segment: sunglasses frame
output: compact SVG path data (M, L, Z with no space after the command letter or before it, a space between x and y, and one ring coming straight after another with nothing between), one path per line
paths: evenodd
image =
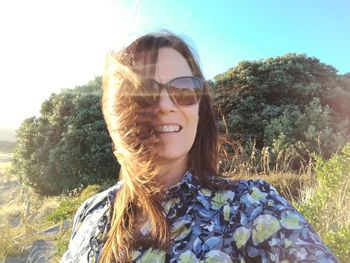
M183 105L179 104L171 93L169 89L170 88L170 84L179 79L184 79L182 78L190 79L198 81L198 82L200 85L198 89L201 93L200 93L201 95L204 89L204 80L201 78L194 76L180 76L182 77L177 77L165 83L161 83L153 79L144 79L147 81L151 81L157 85L157 102L159 102L160 96L162 89L165 89L167 92L171 100L176 106L183 107L187 107L192 106L196 104L201 100L199 99L197 99L197 101L195 103L187 105Z

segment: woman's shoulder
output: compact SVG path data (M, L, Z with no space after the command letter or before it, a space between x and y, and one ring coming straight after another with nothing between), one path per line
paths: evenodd
M213 185L217 186L218 189L227 190L234 190L240 192L250 192L258 190L262 192L268 193L271 192L276 192L276 190L270 183L263 179L235 179L234 177L212 176L210 180L210 181Z
M234 197L232 200L235 204L239 203L244 204L244 208L255 207L261 205L267 206L265 208L269 208L273 205L277 208L281 209L291 206L289 202L281 195L278 192L270 183L263 179L238 179L216 176L211 178L211 183L216 186L216 190L212 191L214 196L217 195L228 194Z
M107 216L110 206L118 191L121 187L123 183L119 182L117 184L101 192L90 197L83 202L78 209L74 217L70 241L68 249L63 256L60 262L77 262L77 260L86 256L85 254L91 249L90 239L100 236L100 224L104 227L108 227L108 216Z
M215 191L212 200L227 200L226 202L235 212L233 215L239 214L244 219L241 223L246 226L258 225L261 223L269 222L275 226L280 225L288 229L294 229L311 228L302 214L300 214L286 198L279 194L277 190L269 183L266 180L262 179L234 180L225 178L216 178L215 180L221 183L225 182L224 190ZM229 199L225 197L232 197Z
M249 253L249 257L258 257L267 258L270 254L281 260L288 258L289 262L339 262L324 244L318 235L302 214L290 203L269 183L262 179L235 180L224 178L216 178L213 180L224 185L225 190L216 191L212 199L216 205L222 200L221 206L225 213L224 205L227 205L226 217L228 222L237 220L236 226L233 230L233 236L239 240L237 244L243 249Z

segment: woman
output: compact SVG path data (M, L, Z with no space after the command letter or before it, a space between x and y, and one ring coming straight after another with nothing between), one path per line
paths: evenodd
M146 35L136 40L121 52L109 55L104 77L102 106L109 132L115 145L115 154L121 166L121 181L111 188L90 198L81 205L75 216L69 248L60 262L250 262L338 262L304 218L264 180L248 180L232 181L218 177L217 168L219 147L209 91L193 52L184 40L173 34L166 32Z

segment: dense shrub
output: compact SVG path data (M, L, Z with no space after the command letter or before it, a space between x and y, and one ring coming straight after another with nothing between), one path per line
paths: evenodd
M323 160L320 156L316 157L316 164L315 169L318 186L305 191L303 199L294 204L298 209L302 213L321 235L324 241L339 258L343 262L347 262L350 258L350 144L346 144L341 153L333 155L328 161Z
M244 146L247 156L251 154L251 145L255 144L259 152L266 146L270 154L271 166L276 167L279 150L275 148L289 148L296 152L289 167L296 169L308 163L313 152L328 158L338 149L350 140L350 124L349 120L350 112L349 102L350 98L350 82L348 77L338 75L333 67L320 63L318 59L308 57L304 55L289 54L284 56L260 61L244 62L222 74L215 77L215 83L211 83L216 105L226 121L218 124L223 131L225 125L232 137L240 142Z
M24 183L33 187L38 193L47 195L60 194L79 187L91 184L101 184L106 181L112 181L118 174L119 166L112 152L112 144L103 118L100 104L101 96L101 78L97 78L84 86L71 90L65 90L58 94L54 94L42 104L40 116L26 119L17 132L16 145L13 161L13 173Z

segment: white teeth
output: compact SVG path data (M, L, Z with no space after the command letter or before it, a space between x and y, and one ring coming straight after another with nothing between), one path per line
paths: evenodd
M180 130L180 126L178 125L163 125L156 127L156 131L159 132L178 132Z

